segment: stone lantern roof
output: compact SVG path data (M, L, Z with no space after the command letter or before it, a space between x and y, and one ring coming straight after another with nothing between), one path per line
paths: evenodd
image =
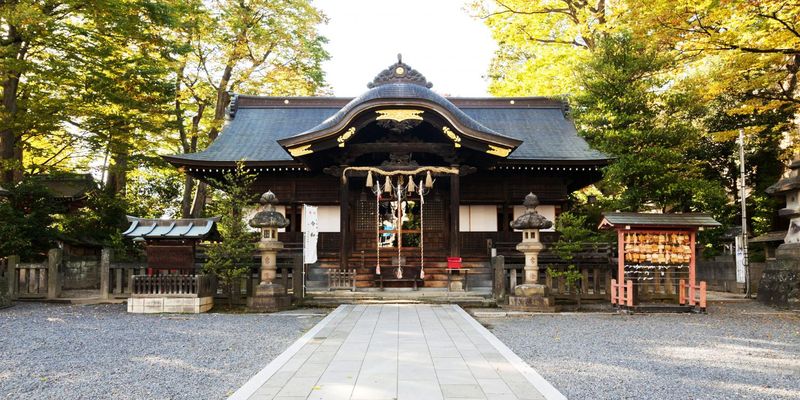
M259 198L259 203L265 206L263 210L258 212L249 222L249 226L256 228L284 228L289 225L289 221L280 212L276 211L275 206L279 201L273 192L268 191Z
M530 192L525 198L523 204L526 208L526 212L510 223L510 226L514 229L522 230L541 229L547 229L553 227L553 222L538 213L535 209L539 204L537 196Z

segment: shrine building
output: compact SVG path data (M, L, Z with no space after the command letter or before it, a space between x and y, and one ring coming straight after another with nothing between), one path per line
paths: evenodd
M537 194L540 204L536 211L554 221L572 192L598 181L610 157L589 147L577 133L565 101L543 97L487 98L445 97L431 90L432 85L422 74L400 60L375 76L365 93L355 98L325 97L274 97L233 95L229 108L229 118L219 137L203 152L165 156L170 163L200 180L219 179L224 171L231 170L241 160L247 169L258 174L254 192L273 191L280 202L278 208L291 222L278 238L288 244L302 244L302 205L317 205L319 218L318 268L356 269L358 288L377 287L376 269L396 266L425 267L420 287L445 288L447 277L444 271L448 257L461 257L464 266L471 268L470 284L490 285L490 249L504 243L517 244L522 238L508 224L525 211L521 201L530 192Z

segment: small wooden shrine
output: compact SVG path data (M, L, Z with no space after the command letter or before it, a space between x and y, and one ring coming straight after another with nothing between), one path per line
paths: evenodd
M147 255L147 265L150 274L155 270L180 271L185 274L191 274L195 268L196 246L198 242L205 240L217 241L221 238L216 226L219 217L190 219L147 219L128 216L128 221L132 223L129 228L121 234L125 237L144 241Z
M697 307L704 311L706 307L706 289L705 282L696 283L696 235L698 230L722 226L709 215L696 213L666 214L620 212L604 213L599 229L615 229L618 236L618 269L616 278L611 281L611 303L620 308L643 311L680 310L688 311ZM677 300L678 308L664 305Z

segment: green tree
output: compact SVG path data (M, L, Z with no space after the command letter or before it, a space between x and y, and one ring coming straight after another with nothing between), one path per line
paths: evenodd
M158 142L163 130L159 108L169 101L170 85L164 83L171 57L178 51L165 37L179 14L176 2L163 0L147 1L130 0L122 1L47 1L13 0L0 3L0 80L3 88L0 112L0 168L3 181L21 180L25 170L34 173L48 170L86 167L101 154L107 154L109 169L107 186L115 193L124 192L126 171L139 162L130 158L133 148L143 148L148 143Z
M17 255L26 260L46 257L47 250L51 248L56 232L51 227L53 220L52 215L56 210L56 206L52 197L48 190L42 186L29 180L17 183L14 187L8 188L10 195L6 200L0 199L0 248L0 256Z
M220 191L214 203L214 209L222 216L219 224L220 232L223 238L222 242L210 244L208 248L208 261L204 267L205 272L216 275L219 282L228 293L229 307L233 306L235 284L240 281L250 270L255 249L254 244L257 239L256 234L248 231L246 223L243 219L244 209L255 201L255 197L251 192L252 185L255 180L256 176L245 171L241 162L234 171L223 174L223 179L213 183Z
M175 74L178 88L175 99L174 113L180 141L180 150L185 153L196 152L215 140L221 130L232 93L296 96L316 94L324 84L324 74L320 64L329 57L323 46L327 40L318 33L318 24L325 22L325 17L307 0L256 0L242 1L219 0L194 4L196 15L181 28L180 35L184 45L192 48L191 52L181 58ZM207 199L207 184L199 183L195 192L196 181L187 175L182 200L181 211L184 216L201 216Z
M594 126L593 136L605 129L605 122L620 135L638 135L640 140L619 137L608 152L619 157L616 167L609 168L603 181L597 185L613 201L605 202L609 208L630 208L639 200L664 209L711 211L724 222L738 224L737 179L736 135L739 128L746 129L747 182L751 193L748 206L754 232L769 230L776 216L774 200L766 196L762 189L775 181L797 146L798 74L800 63L800 6L781 0L749 1L691 1L671 0L652 2L631 1L515 0L480 0L474 8L485 19L500 47L490 71L490 91L497 95L561 95L597 98L577 110L578 118L591 116L585 126ZM597 86L588 71L603 72L594 64L605 56L608 71L617 68L614 61L627 62L619 67L644 74L627 88L619 82L619 89L640 88L641 107L630 93L613 91L586 93L586 86ZM602 40L626 35L643 53L638 58L639 67L619 57L609 57ZM665 135L640 122L653 121L655 129L674 129L673 142L642 151L641 145ZM674 182L676 162L685 156L688 178ZM705 184L720 181L729 200L723 204L718 188ZM643 174L639 183L623 172L629 167ZM643 138L635 132L636 125L656 137ZM611 107L621 111L603 120ZM625 104L617 99L620 95L632 99ZM625 145L633 146L630 154L624 151ZM645 67L649 57L654 68Z
M701 170L706 160L690 158L691 150L701 145L702 132L681 116L686 111L680 107L682 101L662 92L667 82L658 74L672 65L672 59L636 40L630 34L613 34L598 39L596 51L580 71L584 89L575 99L575 117L580 130L592 146L616 158L605 170L605 179L612 184L607 187L617 193L616 208L635 211L645 208L655 207L665 211L716 210L727 202L722 184L704 177Z
M566 261L568 264L566 269L559 271L551 267L547 267L547 274L553 278L564 277L568 289L574 293L577 307L581 308L581 287L580 283L583 278L582 273L578 270L577 266L573 261L576 254L582 250L585 245L597 241L598 237L597 233L592 229L587 226L587 215L578 215L571 212L563 212L558 217L556 223L556 231L559 235L559 239L552 245L552 249L560 259Z

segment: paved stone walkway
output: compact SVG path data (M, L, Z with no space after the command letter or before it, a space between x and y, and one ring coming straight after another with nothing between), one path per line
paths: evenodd
M230 399L264 400L269 399L367 399L371 400L392 399L565 399L561 394L462 309L454 305L393 305L342 305L333 312L237 391Z

